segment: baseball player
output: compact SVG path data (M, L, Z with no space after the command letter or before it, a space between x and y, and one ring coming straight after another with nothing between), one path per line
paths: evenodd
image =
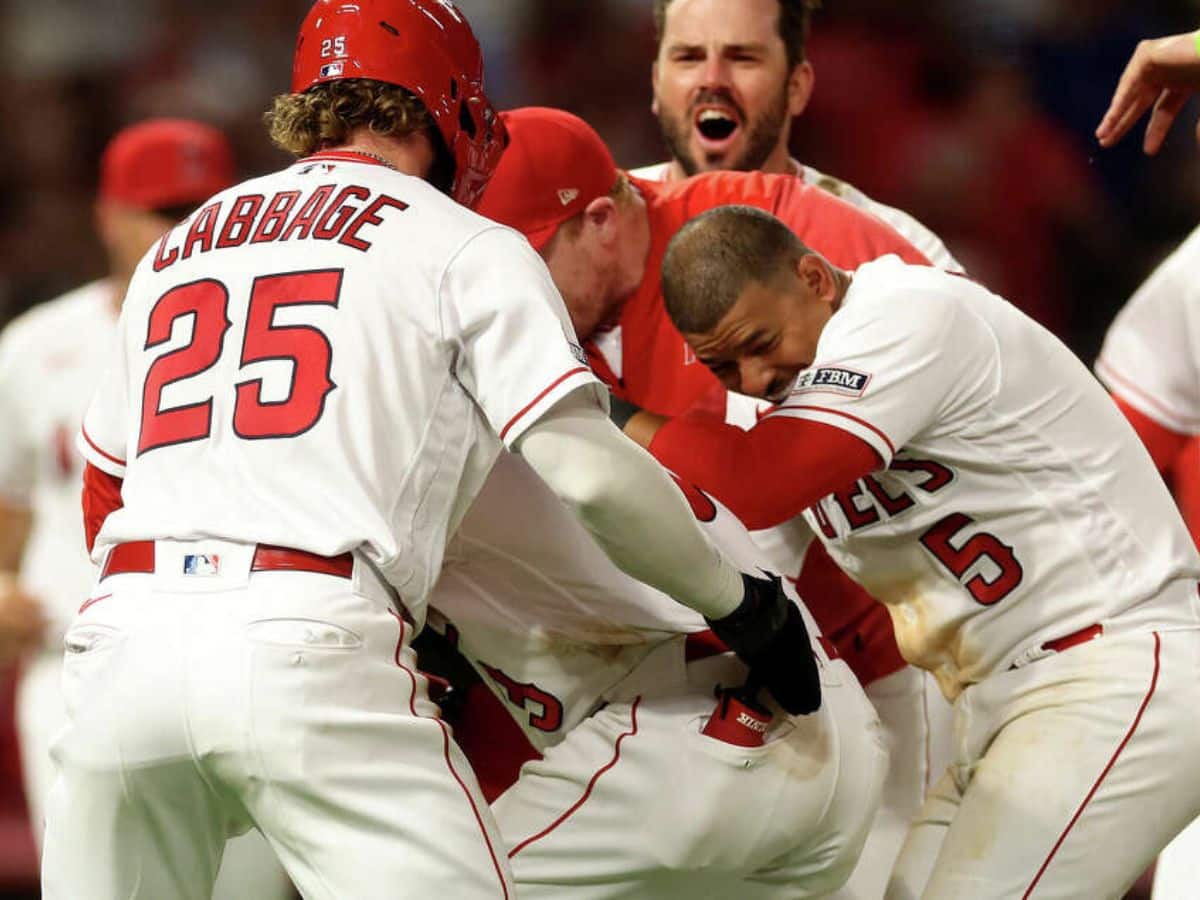
M1200 266L1200 228L1164 261L1130 299L1110 327L1095 368L1161 472L1175 464L1189 441L1200 433L1200 373L1196 372L1200 354L1200 293L1196 291L1194 274ZM1200 823L1193 823L1161 853L1155 872L1153 894L1155 900L1182 900L1193 895L1200 876Z
M1161 480L1121 414L1065 346L1013 307L967 279L885 258L847 274L804 247L782 223L758 210L733 207L704 214L680 232L664 260L664 295L673 320L701 358L729 388L773 399L779 406L749 432L687 417L660 424L651 445L662 462L713 491L746 523L765 525L802 511L840 565L889 606L905 658L933 672L955 705L957 754L952 771L935 787L902 853L887 896L900 898L1119 897L1164 844L1200 812L1200 783L1191 760L1200 732L1191 726L1197 703L1200 560ZM737 451L737 478L722 470L721 454Z
M846 182L801 163L789 154L792 123L805 112L815 86L815 71L806 51L816 0L655 0L653 8L658 47L651 74L653 90L652 109L672 159L631 171L639 179L673 181L702 172L725 169L792 174L887 222L935 265L949 271L964 271L940 238L910 214L877 201ZM870 673L861 664L855 666L884 722L893 752L887 803L846 896L880 896L910 816L918 810L926 787L947 767L951 753L951 713L931 677L897 665L886 611L862 592L849 589L818 541L805 552L806 598L828 634L851 638L879 663ZM611 360L621 345L623 323L596 338L596 346ZM829 594L814 583L818 575L838 588ZM838 641L847 652L848 638Z
M519 237L467 210L485 185L504 145L504 132L482 90L482 55L467 22L448 0L318 0L299 29L291 94L278 98L269 118L273 140L302 158L289 168L220 192L163 237L137 266L122 310L117 350L81 426L85 529L102 575L67 632L63 684L69 722L52 748L58 775L47 806L43 882L47 898L208 897L225 836L255 827L267 837L303 895L316 898L510 897L511 874L475 780L432 704L409 643L420 628L445 544L503 445L521 454L624 570L697 609L787 712L808 713L820 708L819 674L801 614L772 580L742 574L710 545L662 469L614 428L545 267Z
M48 748L65 721L62 694L62 638L74 613L95 579L96 572L85 551L79 512L79 487L83 463L73 446L89 395L104 368L128 281L144 251L205 198L234 182L233 154L223 134L201 123L177 119L156 119L128 127L113 138L102 157L96 223L109 260L109 275L39 306L12 323L0 337L0 416L7 425L0 452L0 526L8 551L0 584L0 605L13 612L3 621L37 623L37 630L10 626L2 642L27 651L19 682L17 720L25 780L34 834L40 844L45 801L53 776ZM230 842L217 884L216 897L288 897L292 891L270 849L257 834Z
M511 860L519 896L535 898L787 898L822 895L846 880L877 806L886 755L874 713L844 662L815 649L822 666L823 710L813 717L784 717L742 702L746 671L715 642L700 617L619 572L519 456L503 454L449 546L442 575L430 600L437 614L451 620L458 645L545 757L529 765L493 808ZM769 567L736 519L700 491L687 490L693 513L716 545L749 571ZM529 527L512 528L515 509L525 510Z
M747 428L762 411L749 400L729 395L695 357L668 318L661 299L659 268L668 241L691 216L724 203L746 203L775 212L800 236L851 268L892 251L919 263L926 258L883 222L792 176L733 172L710 172L681 183L664 184L621 178L606 147L595 132L578 118L559 111L531 108L504 113L512 141L482 202L481 212L521 230L544 256L582 336L596 339L589 346L594 366L618 397L663 413L678 414L698 406ZM777 570L799 577L798 586L821 626L869 692L887 732L892 761L878 832L873 835L847 896L880 897L910 821L920 809L926 789L948 763L949 750L931 754L929 711L949 710L940 694L930 703L925 690L926 675L906 665L897 648L889 616L882 606L838 571L800 520L766 535ZM620 321L621 356L602 356L596 348L607 340L596 321Z
M702 172L732 170L791 174L885 220L939 267L959 272L962 268L939 238L910 214L874 200L851 185L792 159L788 150L792 121L805 111L815 85L815 72L805 53L812 12L819 4L814 0L654 0L658 51L652 68L653 110L672 159L630 171L641 180L676 181Z

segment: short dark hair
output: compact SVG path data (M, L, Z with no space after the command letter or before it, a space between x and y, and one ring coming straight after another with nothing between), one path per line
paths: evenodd
M779 0L779 16L777 22L777 31L784 44L789 70L805 60L807 43L811 27L811 14L820 7L820 0ZM665 27L667 9L674 0L655 0L653 10L658 48L660 49Z
M705 334L711 332L734 305L749 283L767 284L812 251L781 221L763 210L746 206L731 205L712 209L689 221L671 240L662 263L662 290L667 311L677 329L684 334Z

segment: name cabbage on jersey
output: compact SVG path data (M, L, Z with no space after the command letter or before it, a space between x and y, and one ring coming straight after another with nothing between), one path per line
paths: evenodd
M809 369L800 374L793 388L792 393L831 392L853 397L861 397L871 381L871 375L842 367L825 367Z
M359 185L346 185L335 196L336 184L323 184L306 191L292 190L278 191L269 200L262 194L246 194L215 201L201 208L160 240L156 246L153 267L158 273L198 252L202 253L254 243L281 242L295 238L333 241L363 252L371 248L372 242L359 233L364 229L382 224L384 214L392 209L403 213L409 204Z

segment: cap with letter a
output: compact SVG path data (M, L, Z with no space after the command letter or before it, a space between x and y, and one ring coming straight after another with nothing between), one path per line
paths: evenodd
M184 119L161 118L144 121L126 128L117 134L106 147L101 160L99 196L102 200L146 210L158 210L200 202L231 185L235 175L234 155L228 140L218 129L200 122Z
M584 210L594 199L609 194L617 180L619 171L609 149L597 133L582 119L564 111L545 107L528 107L500 113L509 134L509 145L476 211L485 216L522 232L535 249L540 250L548 243L559 226Z

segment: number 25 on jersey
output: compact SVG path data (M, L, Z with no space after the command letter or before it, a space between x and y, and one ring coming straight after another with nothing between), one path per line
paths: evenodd
M233 433L247 440L296 437L312 428L322 416L327 395L337 387L331 380L332 348L327 336L314 325L275 325L275 313L279 308L315 305L337 306L344 273L338 268L260 276L253 281L240 354L239 369L265 360L284 360L293 363L288 396L278 401L262 400L262 378L248 378L234 385ZM213 399L162 409L162 392L169 386L194 377L212 368L221 359L232 323L228 317L229 289L219 280L203 279L174 287L159 298L150 311L145 350L150 350L169 341L176 321L187 316L194 317L190 342L155 359L149 369L143 390L141 424L137 452L139 456L157 448L205 439L212 433Z

